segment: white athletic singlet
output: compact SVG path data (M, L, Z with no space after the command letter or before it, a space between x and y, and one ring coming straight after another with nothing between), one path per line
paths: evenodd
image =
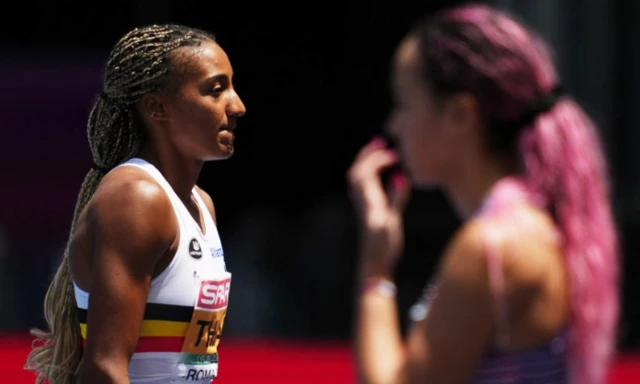
M217 349L226 313L229 295L231 275L226 269L221 241L216 226L202 198L194 189L192 194L204 219L203 231L161 173L151 164L141 159L135 158L119 166L136 166L148 172L164 190L170 199L177 218L180 236L177 251L168 267L151 282L146 307L137 345L129 365L129 378L131 383L206 383L215 378L218 372L218 356ZM83 340L86 336L89 295L74 284L76 301L79 311L79 318Z

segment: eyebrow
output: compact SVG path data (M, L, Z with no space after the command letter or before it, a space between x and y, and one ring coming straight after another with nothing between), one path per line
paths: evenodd
M228 81L230 80L230 76L225 73L219 73L208 77L207 80L207 82L212 82L224 80ZM234 74L230 75L233 76L233 75Z

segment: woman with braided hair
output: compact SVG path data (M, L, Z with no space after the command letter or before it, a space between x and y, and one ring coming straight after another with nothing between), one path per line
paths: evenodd
M416 26L401 42L394 58L392 78L395 104L386 132L397 141L397 148L390 148L384 139L375 139L360 151L348 173L353 199L359 213L361 240L359 277L362 285L357 306L356 356L363 383L604 384L615 347L618 312L618 254L616 234L608 192L606 163L594 124L572 98L562 92L552 60L543 43L531 31L510 16L487 5L467 4L443 11ZM406 341L402 340L395 299L394 270L403 249L402 214L410 194L410 182L420 188L442 187L465 220L444 253L432 282L410 312L412 323ZM398 164L401 159L404 171L392 175L386 188L379 178L382 171Z
M210 33L178 25L156 25L131 30L114 47L107 61L103 90L89 115L88 136L94 162L81 187L63 260L46 295L44 309L49 331L33 330L41 345L34 346L25 367L38 373L37 383L167 383L175 381L209 382L217 375L218 359L217 348L226 312L231 276L226 269L221 242L216 227L214 206L210 196L195 185L204 162L229 158L234 153L234 133L237 118L245 113L245 107L233 87L233 71L227 56Z

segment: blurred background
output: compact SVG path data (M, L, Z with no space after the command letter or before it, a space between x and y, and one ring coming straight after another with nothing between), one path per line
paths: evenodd
M222 363L219 383L250 382L267 376L276 383L355 382L349 348L354 297L355 221L346 192L345 172L359 148L381 129L389 107L389 64L395 46L414 20L461 1L328 2L262 3L141 0L125 2L14 2L5 5L0 26L0 309L0 372L12 382L33 382L31 374L20 371L29 346L28 328L43 327L42 300L65 246L79 185L92 164L86 137L86 123L91 105L101 90L102 71L110 49L124 33L137 26L170 21L213 31L234 66L237 89L249 112L239 121L235 155L228 161L206 164L199 184L214 198L228 268L234 280L221 354L228 348L228 364ZM612 170L615 207L624 254L623 308L619 345L620 355L611 383L640 382L640 306L638 302L640 262L635 256L639 252L640 197L640 112L634 111L640 101L640 3L632 0L497 0L488 2L516 13L551 43L566 87L600 125ZM398 272L400 314L404 324L408 309L427 282L445 244L460 222L440 192L416 192L406 215L407 250Z

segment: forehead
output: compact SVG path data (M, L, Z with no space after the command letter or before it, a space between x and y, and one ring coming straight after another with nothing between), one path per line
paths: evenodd
M415 84L419 77L419 51L418 40L412 37L408 37L403 40L395 52L393 64L393 75L394 83L399 86L405 86L408 84Z
M233 71L228 57L222 48L214 42L208 41L196 48L186 47L178 54L178 61L179 65L184 65L192 76L196 78L210 77L216 75L223 75L232 76Z

